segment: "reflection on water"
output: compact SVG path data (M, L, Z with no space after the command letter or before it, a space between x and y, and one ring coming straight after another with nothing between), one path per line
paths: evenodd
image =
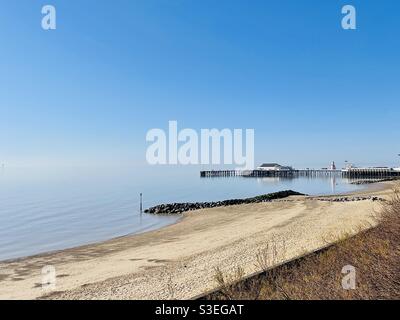
M265 185L274 186L282 185L280 186L288 185L288 181L293 180L299 180L302 184L307 180L312 183L316 185L320 188L318 192L312 194L323 194L330 193L345 192L354 190L355 189L350 187L351 190L343 190L348 188L343 188L343 186L349 186L357 180L340 177L340 176L333 175L331 176L309 177L269 177L257 178L258 183ZM326 181L326 185L330 186L329 192L326 191L324 187L321 186L319 182L324 182L322 181Z
M201 179L198 170L169 170L153 168L146 169L117 170L113 169L101 170L42 170L32 169L26 170L4 168L0 166L0 260L18 257L100 241L123 235L148 231L176 222L179 217L161 217L140 213L140 193L143 193L143 207L147 208L160 203L179 202L212 201L249 197L289 189L308 194L328 194L334 192L347 192L360 188L339 177L304 178L300 177L294 179L270 178L245 178L241 177Z
M336 193L336 187L337 183L336 180L336 176L334 176L330 178L331 182L331 191L332 193Z

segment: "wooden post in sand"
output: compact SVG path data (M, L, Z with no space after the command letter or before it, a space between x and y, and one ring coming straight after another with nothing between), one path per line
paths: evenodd
M140 213L144 212L143 211L142 197L142 193L140 193Z

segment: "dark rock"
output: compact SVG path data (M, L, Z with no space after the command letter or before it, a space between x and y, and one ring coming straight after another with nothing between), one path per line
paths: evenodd
M299 193L291 190L284 191L262 195L256 197L243 199L235 199L220 201L213 202L191 203L184 203L162 204L145 210L144 213L157 214L180 214L184 212L207 208L212 208L224 206L228 206L254 203L269 202L273 200L286 198L286 197L298 195L303 196L306 194Z

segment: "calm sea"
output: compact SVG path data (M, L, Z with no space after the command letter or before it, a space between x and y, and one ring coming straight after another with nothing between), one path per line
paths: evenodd
M162 168L120 169L45 169L0 168L0 261L101 241L124 235L144 232L162 227L177 221L178 217L161 217L139 213L139 195L142 191L145 208L162 203L196 201L209 201L249 197L289 189L309 194L325 194L347 192L361 188L350 184L345 179L321 178L316 179L300 178L290 180L273 178L258 179L254 178L223 178L201 179L198 170L185 170Z

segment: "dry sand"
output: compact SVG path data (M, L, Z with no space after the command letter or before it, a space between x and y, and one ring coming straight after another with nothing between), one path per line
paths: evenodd
M285 246L285 255L280 256L280 260L289 260L322 247L336 240L343 232L355 233L366 227L376 224L373 213L379 211L381 204L370 200L355 202L323 202L311 197L291 197L286 199L272 202L200 210L187 213L179 223L152 232L114 239L106 242L8 262L0 263L0 299L32 299L44 297L50 299L190 299L216 287L214 276L216 266L228 274L238 266L243 267L247 275L260 271L256 264L256 255L273 239L280 245ZM57 279L55 291L43 290L42 285L42 267L51 265L56 268ZM385 188L377 189L369 189L357 194L390 197L392 183L384 183Z

